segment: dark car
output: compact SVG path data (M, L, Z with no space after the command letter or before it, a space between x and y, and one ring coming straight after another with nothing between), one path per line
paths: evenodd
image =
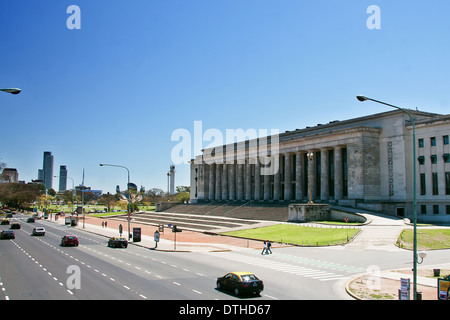
M108 244L109 247L122 247L127 248L128 242L125 238L121 237L113 237L109 239Z
M1 224L4 225L9 225L10 223L9 219L2 219Z
M10 225L10 229L20 229L21 227L20 223L16 222L15 222Z
M262 290L263 292L264 286L263 281L257 278L253 273L247 272L231 272L222 277L217 278L217 289L224 289L233 291L235 295L239 295L243 293L253 293L259 295Z
M1 232L0 237L2 239L15 239L15 235L14 231L10 230L5 230Z
M34 217L30 217L27 219L27 223L34 223L35 222L35 218Z
M77 236L73 235L67 235L63 237L61 241L61 246L78 246L79 244L79 242Z

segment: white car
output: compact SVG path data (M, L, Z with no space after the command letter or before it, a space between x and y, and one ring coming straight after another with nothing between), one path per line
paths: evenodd
M37 236L40 235L45 236L45 228L41 227L37 227L33 229L32 234L33 236Z

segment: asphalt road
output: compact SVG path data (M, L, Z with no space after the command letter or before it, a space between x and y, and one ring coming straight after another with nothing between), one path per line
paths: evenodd
M137 246L131 245L126 248L107 248L107 238L81 230L40 220L33 223L26 223L26 216L17 214L10 220L21 222L22 229L15 230L16 240L0 240L0 300L141 300L243 300L247 301L264 300L320 299L351 300L345 291L345 283L358 274L365 273L368 268L375 266L381 269L407 267L411 260L409 251L396 252L348 250L344 247L324 248L286 248L274 250L273 255L262 255L258 250L246 249L229 252L160 252ZM216 278L231 271L249 271L254 273L264 281L265 289L258 297L237 297L230 293L216 290ZM60 243L63 235L74 234L78 236L80 243L79 247L62 247ZM450 250L429 257L433 262L448 261ZM32 228L42 225L46 230L46 236L31 236ZM8 225L1 225L0 229L9 229Z

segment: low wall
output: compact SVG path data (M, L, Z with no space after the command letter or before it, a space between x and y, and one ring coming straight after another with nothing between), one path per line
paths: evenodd
M293 222L301 222L314 221L329 220L330 216L330 205L326 204L290 204L288 210L289 214L288 217L288 221Z

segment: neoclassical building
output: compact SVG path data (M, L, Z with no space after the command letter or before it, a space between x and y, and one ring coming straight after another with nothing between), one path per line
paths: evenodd
M329 203L333 205L347 206L375 211L398 216L411 217L413 198L413 163L417 166L417 212L419 221L450 221L450 147L449 143L450 125L450 115L445 115L409 110L416 123L416 150L417 158L413 160L412 125L408 116L399 110L381 113L342 121L332 121L328 123L281 133L276 136L254 138L241 143L230 144L202 150L202 154L191 160L191 202L222 202L226 201L260 203L305 203L311 198L316 203Z

